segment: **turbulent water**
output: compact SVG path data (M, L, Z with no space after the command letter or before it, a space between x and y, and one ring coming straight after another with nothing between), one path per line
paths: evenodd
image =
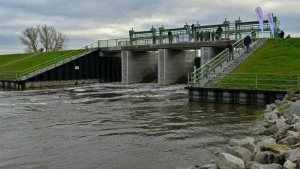
M256 107L236 105L189 102L187 92L182 85L160 87L155 84L121 85L117 83L109 83L75 87L71 88L38 90L18 92L0 92L0 168L9 169L23 168L28 169L63 169L68 168L77 169L152 169L156 168L167 169L186 168L197 165L203 165L211 161L215 156L210 152L217 147L224 147L228 139L254 135L249 130L256 118L255 112L262 109L262 107Z

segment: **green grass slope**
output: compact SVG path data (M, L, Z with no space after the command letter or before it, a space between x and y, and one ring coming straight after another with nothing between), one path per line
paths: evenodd
M58 62L76 55L80 54L84 52L89 49L81 49L77 50L56 51L49 52L46 52L31 56L18 61L14 62L10 64L4 65L0 67L0 80L13 80L18 79L23 76L27 74L38 70L54 64ZM0 63L9 62L8 60L13 60L10 58L6 58Z
M239 66L231 73L266 73L289 74L300 74L300 38L294 38L288 39L284 39L268 39L266 43L262 45L259 49L253 52L251 56L250 56Z
M266 43L262 45L259 49L255 51L241 64L228 75L220 81L222 82L218 84L218 87L229 88L237 88L260 89L285 89L299 90L300 86L300 38L292 38L290 39L268 39Z
M0 67L0 71L23 71L30 68L35 67L37 67L37 69L33 69L33 71L37 70L44 67L48 66L55 63L55 62L60 61L67 58L71 57L84 51L85 50L74 51L76 50L68 50L64 51L61 51L45 52L28 58L2 67Z
M14 54L4 55L0 55L0 66L16 61L30 56L35 54L33 53L28 53L24 54Z

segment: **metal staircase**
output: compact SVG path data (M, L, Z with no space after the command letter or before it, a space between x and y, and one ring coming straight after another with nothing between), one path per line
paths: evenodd
M260 38L262 39L258 39L251 44L248 53L245 52L245 49L241 49L240 52L241 53L235 53L235 59L227 64L223 69L217 72L210 76L208 80L202 85L205 87L212 87L216 85L219 81L221 79L231 72L232 71L238 66L250 55L258 48L265 43L267 39L265 38Z
M197 86L204 86L206 83L211 81L212 77L214 77L218 72L222 72L226 66L227 67L232 62L228 62L227 60L229 56L229 52L227 47L226 49L209 61L193 72L188 74L188 86L192 87ZM233 46L235 50L235 58L237 58L243 54L244 52L244 39L242 36L242 38L233 44ZM244 36L250 36L252 35L254 31L250 31L247 35Z

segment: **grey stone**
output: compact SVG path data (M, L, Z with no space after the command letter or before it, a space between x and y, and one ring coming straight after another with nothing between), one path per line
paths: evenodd
M277 131L278 133L278 128L276 124L269 127L270 128L265 129L260 132L259 131L259 135L267 135L267 136L275 134Z
M291 119L293 114L298 115L296 116L300 116L300 100L299 100L294 103L285 111L284 116L289 120Z
M257 146L260 148L266 144L276 144L276 140L273 138L267 138L257 143Z
M298 99L298 97L291 97L289 100L293 102L297 101Z
M242 159L245 163L248 162L250 162L252 158L253 155L252 152L247 149L243 147L237 146L236 146L229 148L232 151L228 152L228 153L233 155L237 157Z
M284 163L283 168L284 169L296 169L296 163L294 163L289 160L288 160Z
M276 111L278 112L278 110L275 110L269 113L265 113L264 115L264 119L267 120L273 120L278 119L278 117Z
M294 129L295 128L297 132L300 132L300 122L296 122L294 125Z
M278 106L281 105L281 100L275 100L275 104Z
M246 169L250 169L254 164L261 164L255 161L249 161L251 162L247 162L245 165Z
M300 160L300 148L299 148L292 150L287 153L287 159L291 161L291 162L295 162L299 160Z
M245 169L245 165L243 160L230 154L225 153L221 153L219 156L219 159L217 164L220 169Z
M264 164L272 164L274 163L279 164L283 164L285 162L285 158L284 154L277 154L272 152L266 151L262 152L256 152L254 156L254 161Z
M290 119L290 124L295 124L296 122L300 122L300 116L299 116L295 114L293 114L291 120Z
M278 164L256 164L252 165L250 169L282 169L282 166Z
M254 143L255 139L250 137L248 137L244 139L232 139L229 141L229 145L232 146L238 146L243 147L247 149L252 152L254 152L255 145Z
M203 166L199 169L219 169L217 165L218 164L208 164Z
M299 133L292 131L287 131L287 135L288 137L292 136L298 139L300 138L300 137Z
M292 127L292 126L289 125L284 122L285 121L280 120L276 120L276 124L278 131L275 133L280 134L281 134L285 133L288 129Z
M290 136L286 138L279 141L278 144L290 145L294 145L298 143L298 139L297 138L293 136Z

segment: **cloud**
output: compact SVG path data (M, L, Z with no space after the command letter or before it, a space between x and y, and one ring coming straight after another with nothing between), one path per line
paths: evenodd
M58 30L67 35L69 39L69 48L78 48L101 39L106 39L127 38L129 30L133 28L136 31L142 31L149 30L152 26L156 28L163 26L167 28L174 28L183 27L186 23L190 24L199 22L201 25L216 24L220 24L226 19L230 21L236 20L240 17L244 21L250 21L257 20L254 11L256 6L261 6L265 14L270 11L280 18L280 26L287 34L291 34L292 37L299 36L298 30L300 23L296 22L300 12L297 8L300 4L299 0L248 0L244 1L228 0L191 0L187 1L177 0L116 0L112 1L104 0L22 0L15 1L7 0L1 0L0 5L0 48L0 53L9 52L9 53L22 52L23 48L19 41L19 37L25 28L45 24L53 26ZM3 45L6 45L5 51Z

